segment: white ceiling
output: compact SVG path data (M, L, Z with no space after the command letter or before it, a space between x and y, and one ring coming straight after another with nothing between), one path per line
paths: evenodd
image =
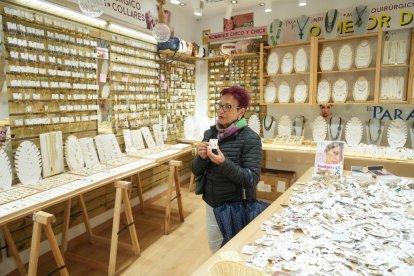
M229 5L231 1L229 0L204 0L205 2L202 18L213 16L222 13L226 10L227 5ZM232 4L233 8L233 14L237 14L239 12L253 9L258 7L260 3L264 3L266 0L238 0L238 4ZM193 0L181 0L181 2L185 3L185 6L180 6L171 4L169 0L166 0L167 5L166 6L167 8L171 6L177 7L188 15L192 15L196 18L200 17L193 15L194 8L193 7ZM272 6L274 9L277 5L277 3L288 2L294 1L298 2L298 0L272 0ZM308 0L309 2L313 0Z

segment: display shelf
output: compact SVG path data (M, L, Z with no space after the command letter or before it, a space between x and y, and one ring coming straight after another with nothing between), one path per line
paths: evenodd
M261 43L260 52L260 69L262 72L260 75L260 104L273 106L274 105L308 105L314 103L314 97L312 93L316 81L315 58L315 48L317 49L317 41L314 37L308 41L289 43L272 46L265 46ZM290 98L289 103L277 103L279 102L265 104L265 89L271 81L277 87L286 82L290 88ZM307 93L304 104L301 100L294 102L295 96L295 86L303 82L306 86ZM288 67L292 70L287 70L285 57L291 53L292 58ZM299 63L302 59L295 60L296 56L300 53L305 56L305 63ZM277 73L275 74L268 74L267 71L271 69ZM290 73L281 73L283 67ZM274 58L269 65L269 57ZM302 96L299 95L299 100ZM279 99L274 100L278 101Z
M348 70L342 70L324 71L318 71L317 73L318 75L325 74L335 74L350 73L367 72L375 72L376 68L377 67L369 67L367 68L356 68Z
M384 64L380 66L384 69L391 68L389 69L393 68L391 69L400 68L409 68L410 66L411 65L403 64L385 64L384 66Z
M194 61L199 60L200 58L190 55L178 52L175 52L171 50L160 50L159 53L161 55L165 55L165 58L162 57L159 59L160 63L166 62L169 62L173 60L185 61L183 60Z
M238 59L253 58L258 57L259 53L255 53L257 52L253 53L247 53L231 54L231 59ZM200 59L205 60L212 61L221 60L225 59L225 57L221 55L216 55L214 56L204 57Z

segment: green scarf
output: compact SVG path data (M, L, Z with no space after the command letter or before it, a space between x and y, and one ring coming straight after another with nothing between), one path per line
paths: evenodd
M238 132L246 126L247 126L247 121L244 117L232 123L229 127L225 128L224 128L220 125L217 123L216 122L216 127L218 131L218 135L217 137L219 141L221 141L233 135Z

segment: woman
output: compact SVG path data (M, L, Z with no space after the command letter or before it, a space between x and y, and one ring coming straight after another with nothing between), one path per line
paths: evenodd
M203 199L206 203L206 219L208 239L210 248L213 253L220 248L223 238L214 216L213 209L225 203L235 202L239 202L243 200L242 193L242 187L246 187L246 200L256 200L256 186L259 180L260 176L262 153L260 137L251 129L247 125L246 119L244 117L249 103L250 97L244 89L239 87L232 87L222 90L220 100L216 107L218 116L216 125L210 127L204 134L203 142L200 143L197 149L197 154L192 164L192 170L195 176L202 175L206 170L206 178ZM216 151L209 148L209 139L218 139L218 148Z
M325 149L325 164L341 164L343 160L343 150L344 144L339 142L333 142L329 144L328 144Z

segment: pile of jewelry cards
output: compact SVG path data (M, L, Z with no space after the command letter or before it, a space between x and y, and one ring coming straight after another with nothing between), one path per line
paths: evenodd
M278 145L300 145L303 143L304 137L305 136L279 136L279 135L274 138L272 143Z
M32 187L20 186L17 187L1 191L0 192L0 205L6 204L6 203L19 200L25 197L32 195L36 193L39 193L40 190L31 188Z
M82 178L81 176L67 173L66 173L58 175L42 179L37 183L29 185L28 186L39 189L46 190L54 188L68 183L76 181Z
M68 173L82 176L89 176L103 172L104 172L113 168L112 166L105 164L98 164L90 167L86 167L78 170L69 171Z
M325 176L318 177L294 190L289 200L288 207L275 214L268 220L263 222L261 228L264 234L253 243L244 248L242 253L248 254L247 265L257 268L267 273L273 273L277 271L286 271L301 275L315 274L320 275L368 275L372 274L391 275L410 275L414 269L414 237L411 232L414 227L414 183L407 179L389 185L358 182L351 177L345 178Z
M106 160L108 161L103 162L103 164L108 165L115 167L121 166L124 165L137 161L139 157L130 156L124 155L124 156L116 158L111 160Z

